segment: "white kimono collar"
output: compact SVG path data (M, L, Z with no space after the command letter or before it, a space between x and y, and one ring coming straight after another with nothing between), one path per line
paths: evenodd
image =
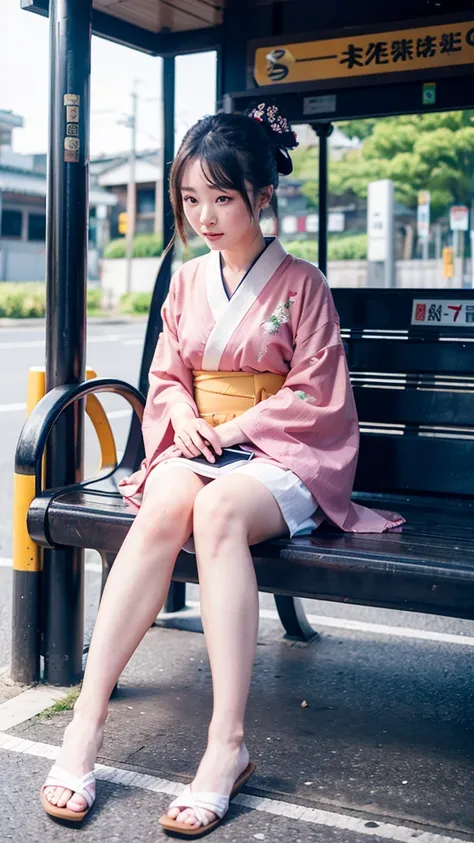
M209 254L206 270L206 291L209 304L215 323L207 342L202 363L203 370L210 371L218 370L222 354L232 335L250 308L286 257L287 253L278 239L274 238L257 260L234 293L229 301L222 282L220 266L220 251L214 251Z

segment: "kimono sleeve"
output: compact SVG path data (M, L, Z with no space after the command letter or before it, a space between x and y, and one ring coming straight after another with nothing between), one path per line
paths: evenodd
M168 295L163 305L161 313L163 324L163 328L158 340L149 371L149 386L142 427L146 458L149 462L158 451L163 451L173 443L174 433L171 423L171 407L174 402L187 403L198 416L198 412L193 396L193 381L191 369L185 365L181 357L178 333L178 319L176 297L176 277L173 277Z
M173 445L174 431L171 422L171 408L174 402L188 403L197 417L198 410L193 398L193 381L191 369L186 366L181 356L179 337L179 317L176 292L176 276L173 276L168 294L161 311L163 326L162 332L159 337L149 371L149 387L142 425L142 430L145 449L145 457L137 472L119 482L119 490L133 508L140 508L136 496L142 493L147 476L163 454Z

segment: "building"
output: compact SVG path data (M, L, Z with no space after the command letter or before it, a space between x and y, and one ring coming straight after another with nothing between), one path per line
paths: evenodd
M9 111L0 111L0 281L43 281L45 277L46 193L46 155L25 155L13 152L12 137L14 129L23 126L23 118ZM89 278L98 279L98 266L100 253L109 238L109 222L110 212L117 202L116 197L91 183L90 196L89 241Z
M135 169L136 199L136 223L135 228L136 234L151 233L162 230L160 211L162 178L160 153L155 149L136 152ZM110 221L110 234L111 238L119 237L118 220L119 214L127 210L127 189L130 170L129 166L128 153L124 153L113 156L102 156L91 160L91 177L98 187L112 194L116 199L116 204L112 211ZM155 214L156 198L158 198L158 218L155 222Z

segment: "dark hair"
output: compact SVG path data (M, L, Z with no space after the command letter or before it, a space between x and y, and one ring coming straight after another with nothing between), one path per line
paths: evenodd
M295 136L286 120L275 107L262 104L248 114L234 113L220 113L202 118L186 133L173 163L170 174L170 193L175 219L176 231L185 244L185 218L181 193L182 180L186 166L193 159L201 159L203 173L209 184L218 189L239 191L251 215L252 205L245 186L245 181L249 182L255 192L269 185L278 186L280 172L288 175L292 169L291 160L286 150L297 144ZM273 118L273 122L267 118L266 109Z

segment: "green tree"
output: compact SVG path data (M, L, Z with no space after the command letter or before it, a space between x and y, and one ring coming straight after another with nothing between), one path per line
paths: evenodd
M364 121L347 121L340 126L348 136L361 138L363 144L359 150L350 149L340 160L331 160L329 167L329 190L332 198L356 196L365 199L369 182L387 177L394 182L396 199L410 208L416 208L418 192L427 188L431 193L432 215L433 221L445 214L451 204L471 204L474 198L474 111L463 111L373 119ZM295 176L304 180L302 190L311 208L318 208L317 148L297 150L293 155Z

